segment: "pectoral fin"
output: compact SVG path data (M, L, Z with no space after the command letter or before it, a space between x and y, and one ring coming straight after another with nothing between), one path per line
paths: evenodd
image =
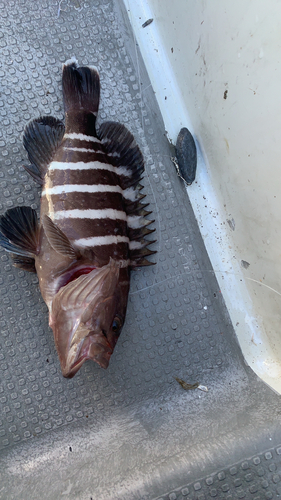
M45 233L50 244L54 250L63 255L73 259L78 258L79 252L75 250L67 237L50 218L46 215L44 215L43 220L43 225Z
M0 217L0 245L8 252L12 253L13 262L15 266L31 272L36 272L35 267L34 258L39 252L39 226L36 212L30 207L16 207L6 211L6 213Z

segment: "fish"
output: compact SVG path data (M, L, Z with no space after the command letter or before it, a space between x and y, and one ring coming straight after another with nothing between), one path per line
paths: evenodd
M80 66L74 57L62 66L62 86L65 115L65 124L53 116L41 116L30 121L24 129L23 142L30 164L23 167L42 187L39 221L35 210L27 206L20 206L9 209L0 218L0 245L10 253L14 266L37 274L41 293L49 312L49 324L52 330L63 377L70 378L74 376L86 360L92 360L103 368L107 368L125 321L130 283L130 272L134 268L153 264L146 258L156 252L147 247L153 242L146 237L155 230L148 227L154 221L147 218L152 212L148 211L140 183L144 170L143 156L132 134L124 125L117 122L103 122L97 130L96 123L100 98L100 81L98 69L93 66Z

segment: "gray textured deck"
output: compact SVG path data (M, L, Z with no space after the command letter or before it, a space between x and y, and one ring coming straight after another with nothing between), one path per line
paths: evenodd
M22 130L29 120L43 114L51 114L62 119L61 64L74 55L81 64L97 65L101 76L101 97L100 120L111 119L124 123L134 133L146 160L145 190L154 213L158 241L153 247L158 250L156 266L133 272L126 324L107 371L88 361L71 381L62 378L47 315L47 309L41 298L36 277L12 267L8 255L0 251L0 289L1 299L0 322L0 402L1 406L0 427L0 499L26 499L129 499L202 500L211 498L228 499L275 499L281 496L281 458L280 397L262 383L245 364L200 236L186 192L170 160L170 151L157 104L122 6L117 0L61 2L59 17L57 0L6 0L0 3L0 212L17 205L29 205L38 210L41 191L21 167L26 159L22 144ZM175 375L190 383L199 382L208 387L209 392L184 391L175 380Z

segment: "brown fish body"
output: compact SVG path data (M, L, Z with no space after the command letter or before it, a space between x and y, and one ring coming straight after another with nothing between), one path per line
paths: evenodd
M106 368L124 323L129 290L130 268L150 263L144 258L154 252L147 249L149 242L144 237L152 231L147 228L151 221L144 218L148 213L140 201L144 196L140 194L139 180L144 169L142 155L130 132L122 125L112 122L102 124L97 134L95 125L99 102L99 76L96 68L86 67L78 68L75 62L71 61L63 66L63 90L66 120L65 126L55 118L45 117L32 121L25 130L23 141L32 165L25 168L43 185L39 225L35 213L27 207L18 207L7 212L0 220L0 244L13 255L14 263L19 267L37 272L42 295L49 309L49 323L53 331L63 375L71 378L88 358Z

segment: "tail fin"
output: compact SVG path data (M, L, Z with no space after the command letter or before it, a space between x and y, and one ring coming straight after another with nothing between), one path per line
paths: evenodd
M63 95L65 111L67 113L72 110L78 112L82 110L94 114L95 117L98 112L100 92L100 83L98 70L94 67L78 67L77 61L73 58L72 58L63 65L62 83L63 89Z

